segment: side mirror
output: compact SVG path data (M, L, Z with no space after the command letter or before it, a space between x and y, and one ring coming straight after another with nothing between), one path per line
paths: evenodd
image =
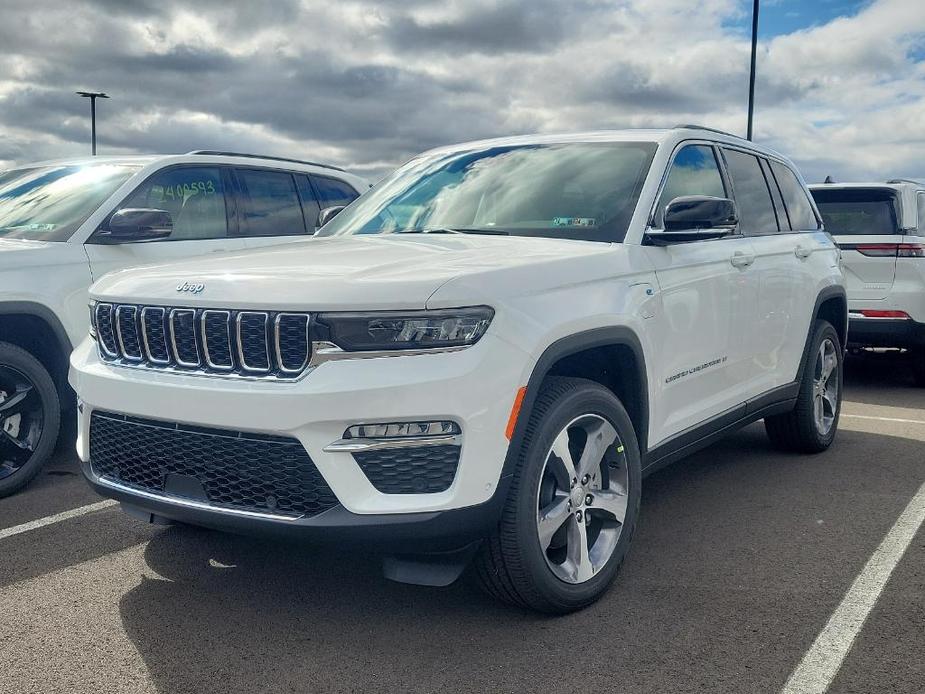
M101 229L96 236L101 243L127 243L151 241L169 237L174 229L170 213L164 210L144 208L124 208L117 211L110 217L108 229Z
M664 230L649 230L646 235L648 240L656 245L720 238L734 233L738 223L736 205L731 199L708 196L684 196L673 199L667 206L664 215Z
M317 221L317 227L320 228L322 227L345 208L345 206L341 205L339 206L332 206L320 210Z

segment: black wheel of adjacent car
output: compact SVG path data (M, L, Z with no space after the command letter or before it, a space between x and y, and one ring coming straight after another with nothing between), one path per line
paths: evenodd
M641 488L641 464L636 436L629 416L615 394L598 384L584 379L555 377L546 380L533 408L519 455L519 460L499 525L490 538L485 542L476 561L477 574L483 587L493 596L510 603L547 613L566 613L585 607L599 598L614 579L627 552L638 519Z
M0 342L0 497L9 495L23 487L35 477L53 450L57 439L60 423L60 407L58 395L52 378L40 362L27 352L17 346Z
M817 320L805 366L796 404L793 411L765 418L765 427L772 444L784 450L808 453L822 452L830 446L836 435L841 406L844 356L838 333L831 324L823 320Z

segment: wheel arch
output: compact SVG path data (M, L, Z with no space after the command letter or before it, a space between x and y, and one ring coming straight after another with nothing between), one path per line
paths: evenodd
M549 376L573 376L595 381L612 391L621 400L633 423L642 456L647 449L649 410L646 363L641 341L632 329L622 326L611 326L584 331L560 339L548 346L537 361L527 383L518 418L511 437L502 472L502 479L513 473L532 409L544 380Z
M60 394L66 393L69 387L67 382L68 360L73 347L61 322L52 310L41 304L30 302L0 302L0 341L8 342L26 350L38 359L50 373Z
M810 324L808 329L799 371L796 381L800 382L809 357L810 344L815 330L815 322L820 319L826 320L833 325L840 338L842 349L847 349L848 319L848 304L846 290L840 284L823 288L817 296Z

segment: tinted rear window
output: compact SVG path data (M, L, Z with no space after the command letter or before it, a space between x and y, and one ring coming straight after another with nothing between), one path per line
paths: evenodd
M826 231L834 235L890 235L899 233L897 221L895 193L888 189L813 189L812 193L823 219Z

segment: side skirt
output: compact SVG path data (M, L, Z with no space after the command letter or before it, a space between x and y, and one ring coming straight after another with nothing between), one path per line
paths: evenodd
M789 411L795 406L799 390L800 381L794 381L732 408L702 423L679 433L648 451L643 458L643 474L648 475L670 464L688 456L712 444L733 432L764 417Z

